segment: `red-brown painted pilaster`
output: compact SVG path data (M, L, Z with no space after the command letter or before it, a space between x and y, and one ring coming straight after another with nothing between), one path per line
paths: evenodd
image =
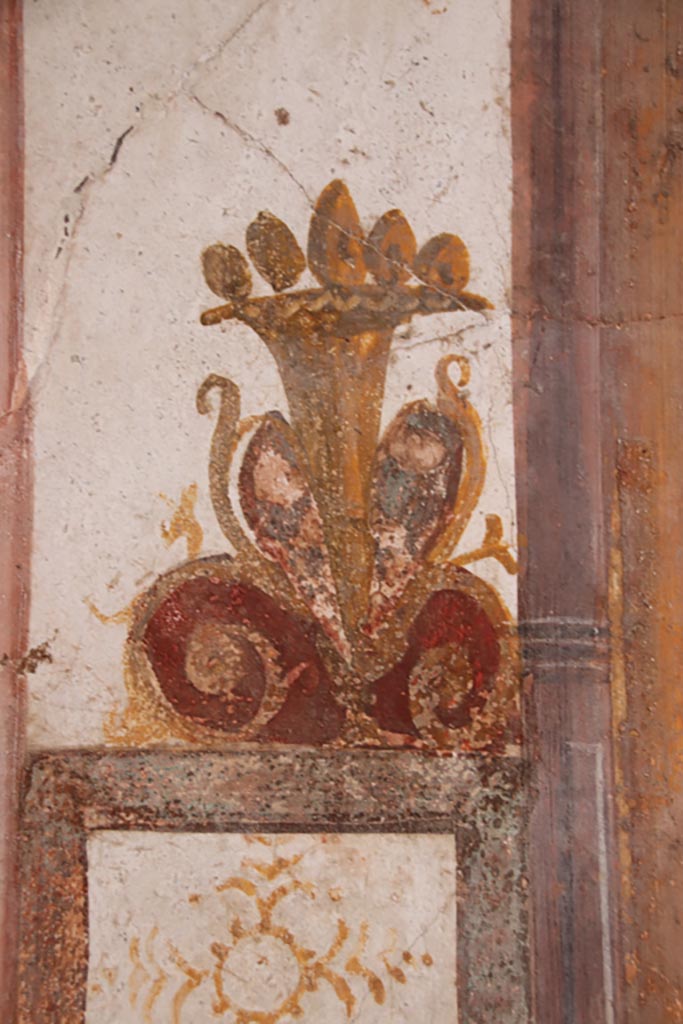
M17 823L20 773L23 759L23 692L18 668L25 648L28 599L28 565L30 526L29 422L21 350L22 294L23 148L22 139L21 0L1 0L0 5L0 1020L12 1021L14 1012L17 917Z
M606 202L603 226L603 378L606 494L611 498L611 621L623 948L618 974L624 979L624 1024L679 1024L683 1019L683 704L683 114L683 4L678 0L606 0L604 97Z
M614 966L615 930L615 863L612 839L611 762L606 553L602 477L600 369L600 245L603 160L602 100L603 84L602 4L591 0L528 0L513 4L513 145L515 184L513 223L513 298L517 483L521 540L520 613L527 701L527 743L534 768L529 831L529 873L532 897L532 986L536 1024L614 1024L619 1018Z

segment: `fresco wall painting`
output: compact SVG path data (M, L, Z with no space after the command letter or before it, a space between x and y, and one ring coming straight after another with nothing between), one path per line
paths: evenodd
M510 273L509 11L497 0L480 6L383 1L361 14L357 4L282 0L220 9L202 0L187 27L187 4L166 4L161 34L136 33L148 7L127 3L128 27L104 5L92 21L67 3L58 22L44 5L27 10L27 251L26 370L35 403L35 513L31 635L37 659L29 686L28 740L32 759L24 810L20 1024L162 1024L214 1019L236 1024L433 1021L440 1024L528 1021L523 817L525 795L516 614L517 553L511 370ZM64 61L54 35L66 34L76 61Z
M436 401L419 398L401 408L379 439L384 380L394 328L415 316L489 308L487 299L467 291L470 258L463 242L452 234L436 235L419 250L404 214L395 209L383 214L366 238L346 184L334 180L321 194L311 220L307 260L321 287L291 292L306 264L302 250L286 224L264 211L247 228L247 249L275 295L251 296L251 270L239 249L219 243L206 248L202 257L207 285L227 302L201 314L206 327L235 318L249 325L268 346L283 378L292 424L276 411L240 419L240 392L232 380L213 373L196 394L198 413L217 415L208 469L215 516L237 555L191 560L162 578L134 603L126 660L131 705L118 741L175 736L212 743L227 739L283 742L442 746L502 752L519 740L514 638L509 614L493 589L466 567L483 558L496 558L513 574L517 568L497 515L488 515L480 549L454 553L480 497L486 468L481 421L468 400L469 361L457 352L443 356L435 368Z
M181 836L166 833L94 832L88 844L90 880L90 963L87 1020L97 1024L209 1020L277 1022L305 1017L333 1022L412 1019L422 1014L433 1020L456 1019L455 958L455 861L453 836L373 836L348 834ZM372 890L380 915L368 915L367 892ZM112 905L111 876L115 876L119 896ZM169 870L160 876L159 863L167 864ZM424 862L432 864L427 878L423 871ZM152 891L147 882L147 875L155 876Z

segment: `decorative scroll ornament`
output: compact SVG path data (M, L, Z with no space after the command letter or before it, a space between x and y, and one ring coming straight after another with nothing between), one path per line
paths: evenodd
M463 567L465 562L494 556L510 571L517 570L496 516L487 516L487 535L476 553L453 556L481 495L486 464L480 419L468 401L469 365L461 355L448 355L436 365L436 400L420 399L403 407L380 438L380 418L392 331L417 315L490 309L488 300L467 290L470 256L456 235L439 234L418 249L411 227L398 209L384 213L366 236L345 183L333 180L322 193L312 214L306 258L291 230L272 213L261 212L246 231L250 261L275 294L254 297L248 261L234 245L213 244L201 255L205 280L223 303L202 313L204 326L238 319L258 333L275 359L288 398L290 422L276 411L241 420L239 390L229 379L211 374L198 391L197 408L202 415L217 414L209 464L210 491L217 519L235 555L191 560L165 576L135 602L126 656L131 705L119 740L180 738L205 745L239 741L431 746L502 750L514 740L517 720L513 633L507 612L493 589ZM307 266L320 285L291 291Z

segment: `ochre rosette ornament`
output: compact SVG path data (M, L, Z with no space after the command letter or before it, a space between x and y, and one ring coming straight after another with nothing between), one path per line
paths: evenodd
M447 748L501 750L515 740L517 723L513 633L506 610L492 588L463 567L463 562L491 556L516 569L495 516L488 516L485 542L474 555L454 557L455 548L479 500L486 468L479 418L467 399L469 366L461 355L446 356L436 367L436 396L407 404L379 438L387 361L394 329L417 315L490 309L487 300L467 290L470 270L468 250L456 234L439 234L420 247L400 210L388 210L366 234L345 183L333 180L320 195L311 218L306 257L288 225L268 211L261 212L246 230L246 249L252 264L274 294L253 295L251 267L238 247L221 242L210 245L201 256L206 283L224 302L201 315L204 326L239 319L261 336L276 361L288 400L289 420L276 410L242 420L238 388L227 378L211 374L196 396L200 414L218 413L210 454L209 481L216 517L234 552L219 558L189 561L163 578L137 601L127 649L129 685L137 695L137 708L155 706L167 735L210 745L239 741L433 746ZM293 291L307 269L312 284Z

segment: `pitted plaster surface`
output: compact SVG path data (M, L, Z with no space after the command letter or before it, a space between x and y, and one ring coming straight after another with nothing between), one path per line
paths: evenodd
M387 423L404 401L434 394L433 369L443 353L458 350L472 359L471 400L482 418L489 457L486 488L457 553L480 546L486 513L498 513L510 543L515 537L509 305L511 162L508 122L508 5L502 1L428 3L423 0L283 0L151 3L66 1L58 6L39 1L26 7L27 204L26 209L26 359L35 411L35 497L31 635L34 645L48 640L53 661L40 664L30 680L29 737L32 747L101 744L108 715L125 701L121 654L126 633L125 608L155 576L188 557L186 541L161 532L187 488L195 483L202 555L228 551L208 498L207 463L212 424L195 410L195 390L210 371L229 375L242 390L243 415L287 407L275 366L258 337L236 322L206 332L197 321L208 300L199 267L199 251L216 240L242 245L246 226L261 208L283 217L303 244L314 199L333 176L347 181L367 229L385 208L401 207L421 242L443 230L455 232L468 242L472 261L471 285L495 304L493 313L433 316L396 331L382 419ZM516 580L490 558L477 564L477 573L494 584L514 613ZM92 608L115 621L100 622Z
M456 1024L456 968L455 846L453 836L413 834L201 835L133 832L99 832L88 841L90 943L87 1024L189 1024L214 1018L227 1022L308 1022L376 1024L422 1021Z

